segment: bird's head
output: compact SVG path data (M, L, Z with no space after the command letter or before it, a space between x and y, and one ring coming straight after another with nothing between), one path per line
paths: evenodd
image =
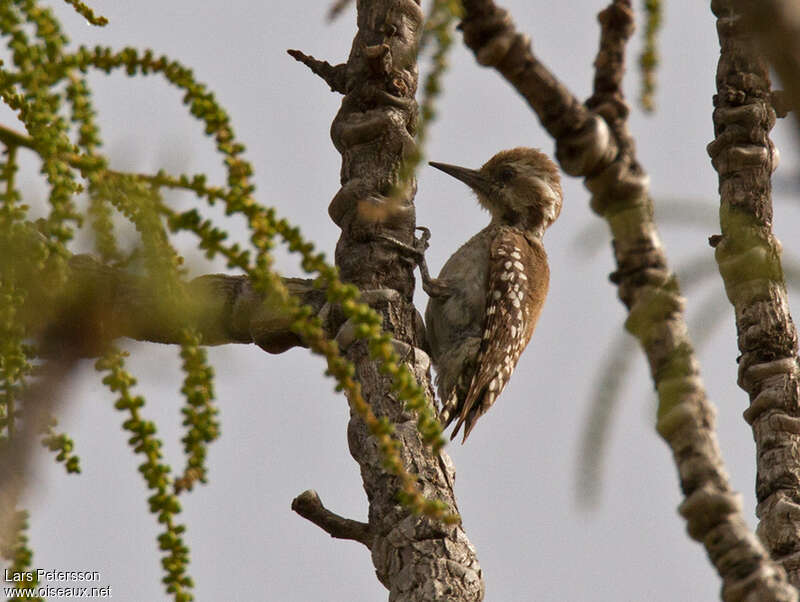
M497 153L478 170L434 162L430 165L464 182L476 193L479 201L491 214L494 222L514 226L539 238L560 214L562 203L562 193L558 168L544 153L532 148L515 148Z

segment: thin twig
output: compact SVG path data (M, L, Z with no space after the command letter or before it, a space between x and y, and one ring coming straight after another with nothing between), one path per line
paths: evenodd
M298 50L290 49L286 52L296 60L306 65L315 74L322 78L330 87L332 91L346 94L346 64L341 64L334 66L326 61L321 61L316 59L312 56L305 54Z
M307 490L296 497L292 502L291 508L299 515L320 527L334 538L357 541L371 549L374 536L368 524L342 517L326 509L316 491L312 490Z

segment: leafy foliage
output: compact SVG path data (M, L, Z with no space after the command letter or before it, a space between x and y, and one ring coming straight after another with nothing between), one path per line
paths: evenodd
M209 260L219 255L249 277L255 289L293 315L293 328L314 352L326 357L328 372L376 439L386 471L399 478L399 500L412 511L450 522L458 520L442 502L424 498L413 475L404 468L390 422L375 416L353 377L355 368L340 353L336 343L326 338L320 319L291 295L272 268L271 251L277 237L302 257L302 269L317 276L315 282L354 324L356 336L367 341L371 357L379 362L381 372L392 377L392 391L418 416L418 427L425 441L436 451L444 445L441 427L423 390L395 352L390 336L382 331L380 315L359 300L359 290L340 281L337 271L292 225L256 201L250 178L253 171L231 127L229 117L206 86L196 81L190 69L151 50L78 47L73 53L67 50L68 42L52 12L32 0L0 3L0 30L11 52L11 63L0 67L0 99L16 113L28 134L20 134L0 125L0 139L6 150L0 173L6 190L0 195L0 440L10 445L17 419L25 413L26 376L32 376L34 355L28 322L17 317L28 308L30 288L43 281L55 292L63 287L68 276L69 244L78 228L88 218L98 255L110 265L123 266L130 260L117 246L114 223L123 219L136 227L146 271L167 311L175 311L184 295L182 259L170 242L170 235L183 231L192 232ZM128 413L124 425L133 451L145 458L139 469L151 490L150 509L164 529L158 537L166 587L176 601L192 600L192 584L177 495L207 481L207 447L220 433L213 393L213 374L197 332L182 332L184 443L186 466L177 478L171 478L172 468L163 461L156 425L140 416L145 400L131 391L137 380L124 368L124 353L112 347L95 363L104 383L116 396L115 408ZM183 102L213 141L228 174L224 186L209 186L204 175L135 174L112 171L101 149L102 141L85 75L89 70L122 71L129 76L158 75L183 92ZM194 208L179 213L164 203L160 193L167 188L189 190L207 204L224 203L227 214L244 216L250 230L249 245L226 244L227 233ZM31 150L42 160L41 172L49 187L47 217L33 224L14 184L19 148ZM431 27L438 44L422 110L425 123L434 116L433 104L452 30L452 2L436 2ZM67 435L55 433L51 422L42 441L71 472L80 472L79 459L71 453L75 445ZM17 570L30 566L31 556L24 533L26 520L18 520L12 555ZM77 0L65 0L93 25L105 25L108 21ZM51 317L53 308L36 308L43 322ZM409 168L411 174L421 158L421 153Z
M656 71L659 61L657 41L657 36L662 24L662 4L660 0L644 0L645 27L644 32L644 47L639 58L639 63L642 75L642 88L640 96L640 102L643 109L647 112L653 112L655 109Z
M11 522L14 539L6 549L0 550L2 556L10 562L8 572L12 575L24 573L32 567L32 552L29 547L26 533L28 526L28 512L16 510ZM23 581L20 585L27 589L36 589L38 582L35 571L30 573L32 579ZM13 597L8 602L17 602L21 600L43 602L43 598L35 597Z

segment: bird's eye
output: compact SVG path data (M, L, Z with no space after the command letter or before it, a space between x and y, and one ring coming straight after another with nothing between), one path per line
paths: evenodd
M501 169L498 175L500 181L504 184L508 182L514 177L515 173L514 169L510 167L506 166Z

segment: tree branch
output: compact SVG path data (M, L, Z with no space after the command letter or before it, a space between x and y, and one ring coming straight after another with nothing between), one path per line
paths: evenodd
M529 37L517 32L509 13L489 0L463 0L465 15L459 27L464 32L464 42L475 54L478 63L495 68L524 98L556 142L556 156L565 172L575 176L593 173L608 165L617 153L616 144L608 134L606 124L583 106L579 100L541 63L531 50Z
M320 527L334 538L351 540L359 542L371 549L374 536L368 524L344 518L326 509L316 491L312 490L307 490L296 497L292 502L291 509L301 516Z
M633 13L630 1L615 1L597 15L601 28L601 32L598 52L594 62L595 74L593 85L593 94L586 102L586 107L598 114L613 128L614 139L619 145L619 154L631 156L634 152L632 139L627 127L627 118L629 114L629 108L624 98L622 86L625 70L625 55L626 45L634 30Z
M286 52L296 60L306 65L314 73L322 78L330 86L331 91L338 92L342 94L346 94L346 64L341 64L334 66L325 61L320 61L298 50L290 49Z
M713 426L714 410L707 398L683 317L684 305L676 279L671 273L654 223L647 175L638 163L627 123L628 110L620 84L624 66L624 45L630 33L632 15L629 1L616 0L599 16L602 28L600 49L597 56L594 94L587 102L588 108L576 107L576 99L534 58L526 38L514 30L510 17L491 0L463 0L466 14L463 25L465 41L481 64L493 64L526 99L556 141L557 157L568 174L585 176L585 184L592 194L591 208L607 220L612 230L617 269L610 278L617 284L619 297L630 311L625 327L637 337L648 359L653 380L659 395L658 431L672 449L686 499L680 508L692 537L704 544L723 581L723 598L730 602L748 599L771 600L796 600L796 592L787 584L782 569L770 561L762 546L751 534L742 517L739 499L730 489ZM610 132L610 140L604 143L602 131ZM599 122L609 127L586 125ZM585 127L583 137L577 134Z
M738 359L739 385L748 393L751 404L744 416L753 429L757 450L757 514L761 520L757 531L776 559L782 563L794 585L800 588L800 501L797 496L800 485L800 463L796 451L800 443L800 378L797 360L798 338L790 313L780 257L781 245L772 232L771 174L777 166L777 155L769 133L775 121L767 62L756 49L753 38L741 25L741 18L735 7L741 3L728 0L715 0L711 5L717 17L721 53L717 70L717 94L714 98L715 139L707 148L719 176L721 236L714 238L715 254L728 297L735 310L740 355Z
M38 284L26 305L24 318L41 340L40 349L45 356L58 355L65 346L77 349L82 356L95 356L112 340L119 337L177 345L182 339L181 331L190 326L201 335L204 344L254 343L271 353L280 353L301 344L300 338L291 331L292 319L280 304L254 291L247 277L216 274L200 276L187 284L185 303L173 304L159 296L158 290L148 278L131 274L121 269L106 266L90 255L75 255L70 258L68 284L64 290L54 293L46 282ZM318 315L326 304L324 291L314 288L311 279L285 278L283 283Z

